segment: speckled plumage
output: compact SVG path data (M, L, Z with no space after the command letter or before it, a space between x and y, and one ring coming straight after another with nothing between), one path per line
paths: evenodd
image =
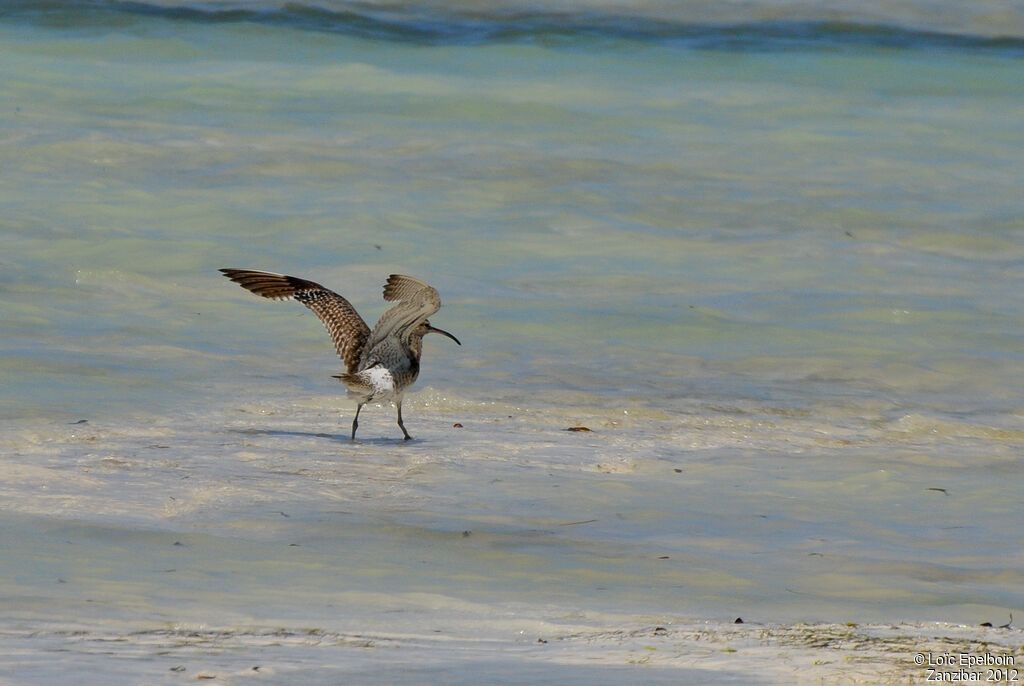
M352 438L355 438L359 412L365 403L395 401L397 408L398 422L406 440L411 438L404 426L401 409L403 394L418 378L423 336L431 332L440 333L461 344L453 335L430 325L428 318L440 309L441 303L437 290L427 284L408 276L394 274L389 276L383 292L385 300L398 303L385 313L371 330L346 298L316 283L283 274L243 269L220 269L225 276L255 294L272 299L294 299L302 303L319 317L331 335L339 356L346 365L346 372L336 376L346 385L348 392L358 403L352 427Z

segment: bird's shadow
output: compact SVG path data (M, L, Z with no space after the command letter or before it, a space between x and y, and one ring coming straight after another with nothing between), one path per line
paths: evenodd
M231 432L249 435L260 435L282 437L324 438L340 443L355 445L365 444L376 445L404 445L421 442L416 439L408 440L384 437L370 438L366 439L362 438L351 439L348 434L332 434L317 432L249 428L251 429L230 429Z

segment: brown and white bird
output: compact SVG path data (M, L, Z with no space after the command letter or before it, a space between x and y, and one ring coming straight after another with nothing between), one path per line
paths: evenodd
M385 301L398 303L382 315L372 331L346 298L316 283L295 277L263 271L224 268L219 270L228 278L255 294L271 299L295 299L313 311L324 324L334 341L337 353L346 366L346 372L337 376L347 387L349 396L357 401L357 409L352 424L351 439L355 439L359 413L365 403L394 401L397 407L398 424L407 440L411 439L402 419L402 401L404 393L416 380L419 372L423 337L429 333L439 333L462 345L455 335L430 325L428 318L440 309L441 301L437 290L427 284L408 276L391 274L382 290Z

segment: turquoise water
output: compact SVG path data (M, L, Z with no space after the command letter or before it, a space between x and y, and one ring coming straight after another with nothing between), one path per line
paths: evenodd
M797 6L781 17L768 2L669 9L584 3L552 16L523 5L485 9L327 4L317 9L260 4L53 3L12 4L0 12L0 201L0 480L6 637L20 641L14 683L48 683L47 650L69 650L68 669L93 670L93 644L130 644L96 684L179 678L169 667L187 663L192 677L210 651L179 652L189 630L220 632L247 661L275 630L412 641L452 665L560 636L579 660L614 627L717 622L995 622L1024 613L1020 492L1024 364L1024 215L1019 183L1024 176L1024 18L995 3L966 16L956 4L929 3L919 16L886 4ZM346 295L371 323L384 309L379 290L389 272L409 273L436 285L446 305L432 320L464 343L428 338L420 381L405 403L405 422L418 441L403 445L391 408L365 408L358 443L345 441L354 408L331 377L341 369L319 321L297 304L259 301L219 276L217 267L265 268L316 280ZM279 678L293 669L360 675L369 659L302 647L273 655ZM385 658L397 673L424 655ZM587 679L621 683L620 665ZM707 680L676 668L666 679Z

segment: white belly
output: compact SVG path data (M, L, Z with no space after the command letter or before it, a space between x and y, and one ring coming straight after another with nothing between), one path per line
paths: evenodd
M362 403L374 401L388 401L395 398L397 389L393 375L388 369L382 366L375 366L355 374L356 382L349 381L345 382L348 389L348 394Z

